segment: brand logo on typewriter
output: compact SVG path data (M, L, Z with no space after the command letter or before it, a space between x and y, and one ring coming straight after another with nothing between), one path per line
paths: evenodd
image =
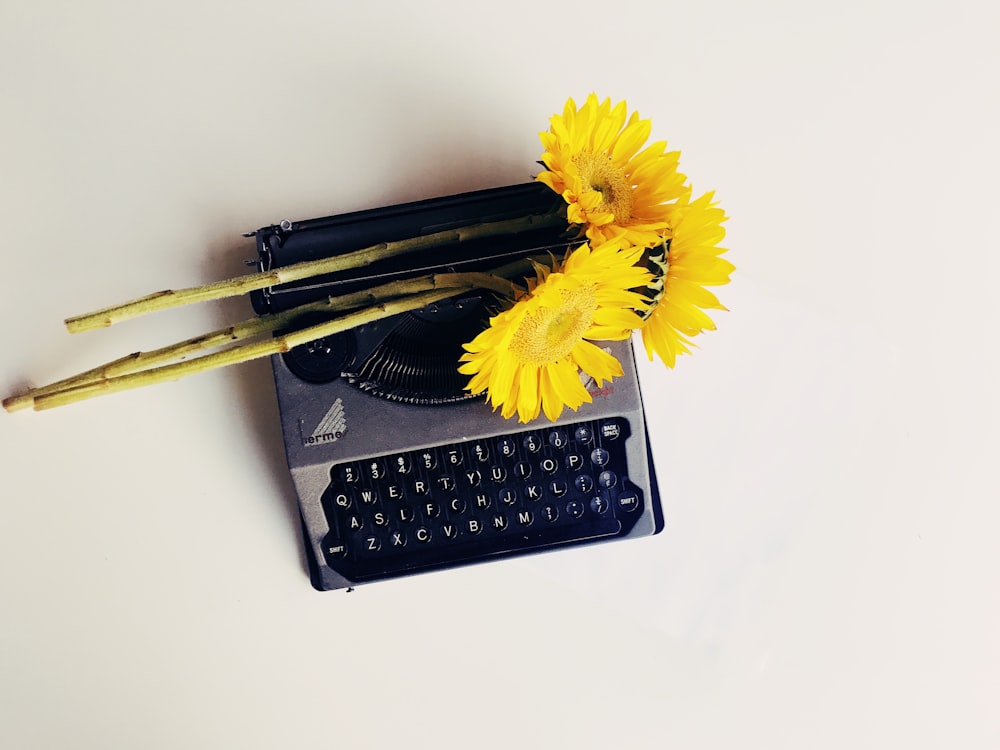
M300 429L303 445L318 445L333 442L342 437L346 431L347 426L342 399L338 398L333 404L310 435L301 434L302 423L300 420Z

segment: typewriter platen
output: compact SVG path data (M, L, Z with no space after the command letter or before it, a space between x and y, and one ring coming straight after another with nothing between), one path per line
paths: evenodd
M481 331L496 303L488 293L461 293L451 299L302 346L271 358L288 463L298 495L312 583L319 590L339 589L373 581L567 546L656 534L664 525L630 342L612 342L609 348L622 363L624 375L601 388L588 384L594 401L552 423L543 417L528 425L505 419L462 389L467 380L456 371L462 345ZM262 271L457 226L550 210L554 195L543 185L527 184L264 228L254 232ZM564 252L569 245L558 229L542 229L496 238L481 239L376 264L358 270L268 289L251 296L257 313L279 311L372 284L435 270L483 270L523 256Z

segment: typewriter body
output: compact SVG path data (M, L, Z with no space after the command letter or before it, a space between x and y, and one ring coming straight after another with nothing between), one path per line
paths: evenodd
M272 363L288 464L298 495L312 583L319 590L346 588L362 583L574 545L650 535L663 529L662 513L630 342L611 342L608 347L622 364L625 374L600 388L588 382L593 401L551 423L544 415L526 426L492 411L482 395L468 394L457 368L462 346L482 330L498 304L488 292L465 292L420 310L391 317L273 356ZM254 231L262 271L448 228L548 211L557 197L542 185L526 184L299 222L286 222ZM371 285L434 271L485 270L522 257L546 254L561 256L571 244L557 228L464 242L373 264L365 268L267 289L251 295L257 313L276 312Z

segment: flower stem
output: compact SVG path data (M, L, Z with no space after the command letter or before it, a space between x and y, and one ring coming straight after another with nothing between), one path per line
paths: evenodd
M87 383L33 398L33 406L37 411L70 404L93 397L177 379L190 375L288 351L296 346L407 311L417 309L455 294L455 289L449 288L423 292L386 302L347 314L334 320L262 341L238 345L229 349L193 359Z
M280 268L201 286L177 290L164 290L125 303L66 319L65 324L71 334L109 326L115 323L159 310L210 300L242 295L255 290L317 276L365 266L390 257L485 237L515 233L565 224L565 219L554 213L536 215L495 222L486 222L391 242L385 242L359 250L328 258L304 262Z
M74 376L30 390L23 394L5 399L2 403L4 409L11 412L33 407L37 400L90 385L100 387L99 383L110 381L127 374L135 373L194 353L283 328L308 312L329 313L373 305L421 292L448 289L451 296L462 289L486 288L508 297L512 296L513 284L491 273L446 273L426 275L410 279L394 281L365 290L337 297L331 297L281 312L248 319L227 327L158 349L146 352L136 352Z

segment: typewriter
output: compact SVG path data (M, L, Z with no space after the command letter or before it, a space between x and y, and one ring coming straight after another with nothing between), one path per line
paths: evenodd
M416 311L401 314L303 345L271 358L288 465L298 496L311 583L318 590L340 589L385 579L567 547L651 535L663 530L663 518L630 341L609 343L609 349L622 363L625 375L601 387L588 383L593 401L551 423L544 416L527 425L503 418L486 404L483 395L468 394L457 366L463 343L471 341L498 307L489 292L466 292ZM459 226L548 211L557 199L545 185L524 184L298 222L285 221L253 232L261 271ZM368 267L265 289L251 295L256 313L276 312L378 283L434 271L484 270L517 258L548 254L561 256L571 244L559 227L475 240L373 264Z

